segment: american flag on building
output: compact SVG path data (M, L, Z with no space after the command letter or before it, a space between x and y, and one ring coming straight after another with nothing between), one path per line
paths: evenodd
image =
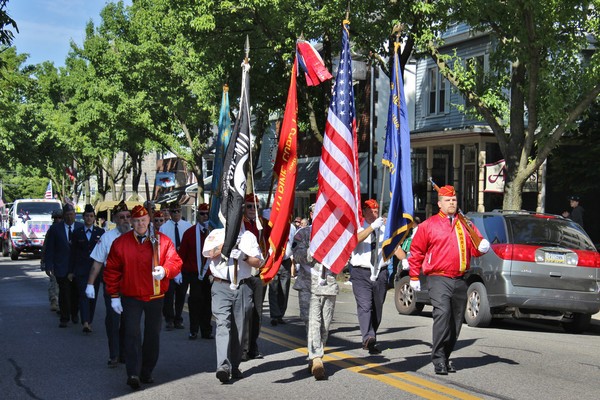
M314 259L320 262L334 273L342 271L357 243L357 230L360 225L360 176L358 172L358 153L353 89L352 84L352 65L349 41L349 21L345 20L343 24L342 50L337 74L327 118L318 178L319 188L314 212L310 246L310 251Z

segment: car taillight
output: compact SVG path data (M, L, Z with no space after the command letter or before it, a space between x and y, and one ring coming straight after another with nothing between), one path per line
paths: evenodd
M528 262L535 262L535 251L539 246L524 245L504 244L492 244L491 247L496 254L501 258L505 260L521 261Z
M573 250L578 256L578 266L587 267L596 267L596 268L600 267L600 255L597 251L581 250Z

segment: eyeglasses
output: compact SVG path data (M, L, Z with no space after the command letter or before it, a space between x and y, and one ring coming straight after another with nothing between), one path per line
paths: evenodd
M206 212L199 212L198 214L202 216L206 216L209 214Z
M164 222L164 219L155 219L154 222L162 222L160 223Z
M127 219L131 219L131 215L129 214L127 215L122 215L118 217L118 219L123 220Z
M248 208L254 209L255 208L259 208L254 206L256 205L252 204L246 204L245 207Z

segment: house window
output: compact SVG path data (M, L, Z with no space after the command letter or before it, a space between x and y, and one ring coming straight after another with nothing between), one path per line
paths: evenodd
M446 79L438 72L438 67L429 68L427 77L429 90L428 93L428 109L427 111L428 115L442 114L446 112L447 109L446 104L447 103L448 83Z

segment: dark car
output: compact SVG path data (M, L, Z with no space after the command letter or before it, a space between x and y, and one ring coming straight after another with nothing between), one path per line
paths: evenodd
M577 224L570 220L556 215L518 211L494 211L479 213L468 213L468 217L491 244L491 251L478 258L473 258L466 279L469 285L465 319L469 326L480 327L488 326L494 318L526 318L559 320L567 332L579 333L587 329L592 315L600 311L600 256L586 232ZM398 311L402 314L417 314L429 301L425 276L421 276L422 292L411 291L407 270L397 276L395 283L395 300Z

